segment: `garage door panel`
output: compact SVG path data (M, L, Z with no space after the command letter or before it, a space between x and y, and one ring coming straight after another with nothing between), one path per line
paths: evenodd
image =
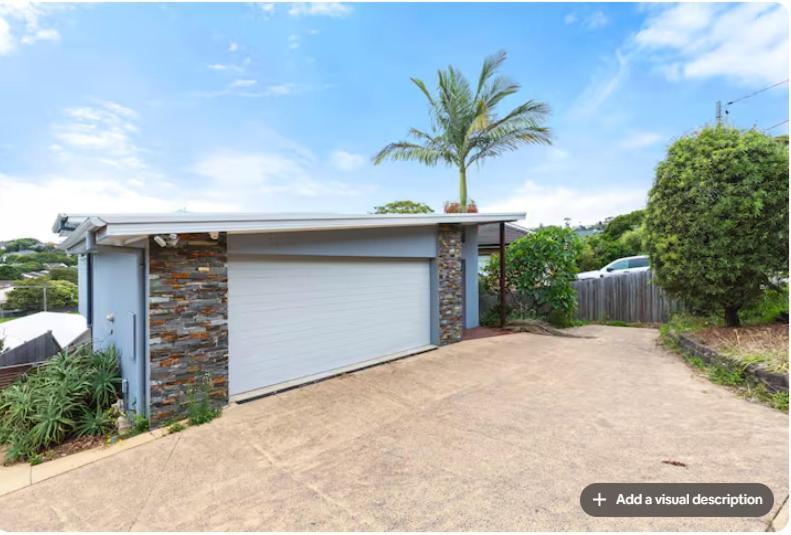
M425 346L430 343L430 286L428 261L424 259L370 259L295 257L231 256L229 263L229 387L233 395L350 366L376 358Z

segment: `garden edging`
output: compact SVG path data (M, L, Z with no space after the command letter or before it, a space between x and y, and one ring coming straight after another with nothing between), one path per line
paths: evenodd
M159 428L104 446L85 450L39 464L19 463L9 466L0 466L0 496L14 492L18 490L92 463L105 458L149 442L169 433L168 428Z
M741 369L748 381L764 384L770 392L776 392L781 391L788 392L789 388L788 380L788 376L771 372L761 367L759 364L753 363L745 365L739 361L723 355L697 342L685 334L679 334L673 333L671 335L683 350L691 354L700 358L708 364L715 364L731 369Z

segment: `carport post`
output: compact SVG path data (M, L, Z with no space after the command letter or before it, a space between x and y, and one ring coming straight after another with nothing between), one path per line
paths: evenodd
M504 327L506 322L505 293L505 223L500 221L499 228L499 284L500 320L500 328Z

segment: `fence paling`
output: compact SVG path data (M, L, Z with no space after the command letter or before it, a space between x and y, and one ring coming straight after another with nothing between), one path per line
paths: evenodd
M577 314L579 319L590 321L617 321L655 323L667 321L671 313L679 308L679 303L668 298L660 288L653 284L650 271L646 271L603 278L579 280L573 283L578 299Z

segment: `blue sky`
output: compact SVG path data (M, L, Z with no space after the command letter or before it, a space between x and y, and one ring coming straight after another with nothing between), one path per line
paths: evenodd
M458 195L454 169L399 162L372 166L369 158L386 143L403 138L409 127L429 128L425 99L408 80L415 75L434 87L436 69L452 63L474 79L485 56L502 49L509 54L502 71L522 85L522 91L503 103L503 111L531 97L550 104L554 145L524 148L470 171L469 193L483 211L527 211L527 225L594 221L643 206L656 167L671 140L713 121L715 101L734 99L788 78L788 14L777 4L333 4L15 4L0 5L0 239L29 235L51 240L50 226L57 212L204 211L275 211L368 212L376 205L401 198L426 202L437 210ZM788 119L788 84L730 106L728 120L737 127L765 129ZM787 133L787 123L770 131L774 134Z

